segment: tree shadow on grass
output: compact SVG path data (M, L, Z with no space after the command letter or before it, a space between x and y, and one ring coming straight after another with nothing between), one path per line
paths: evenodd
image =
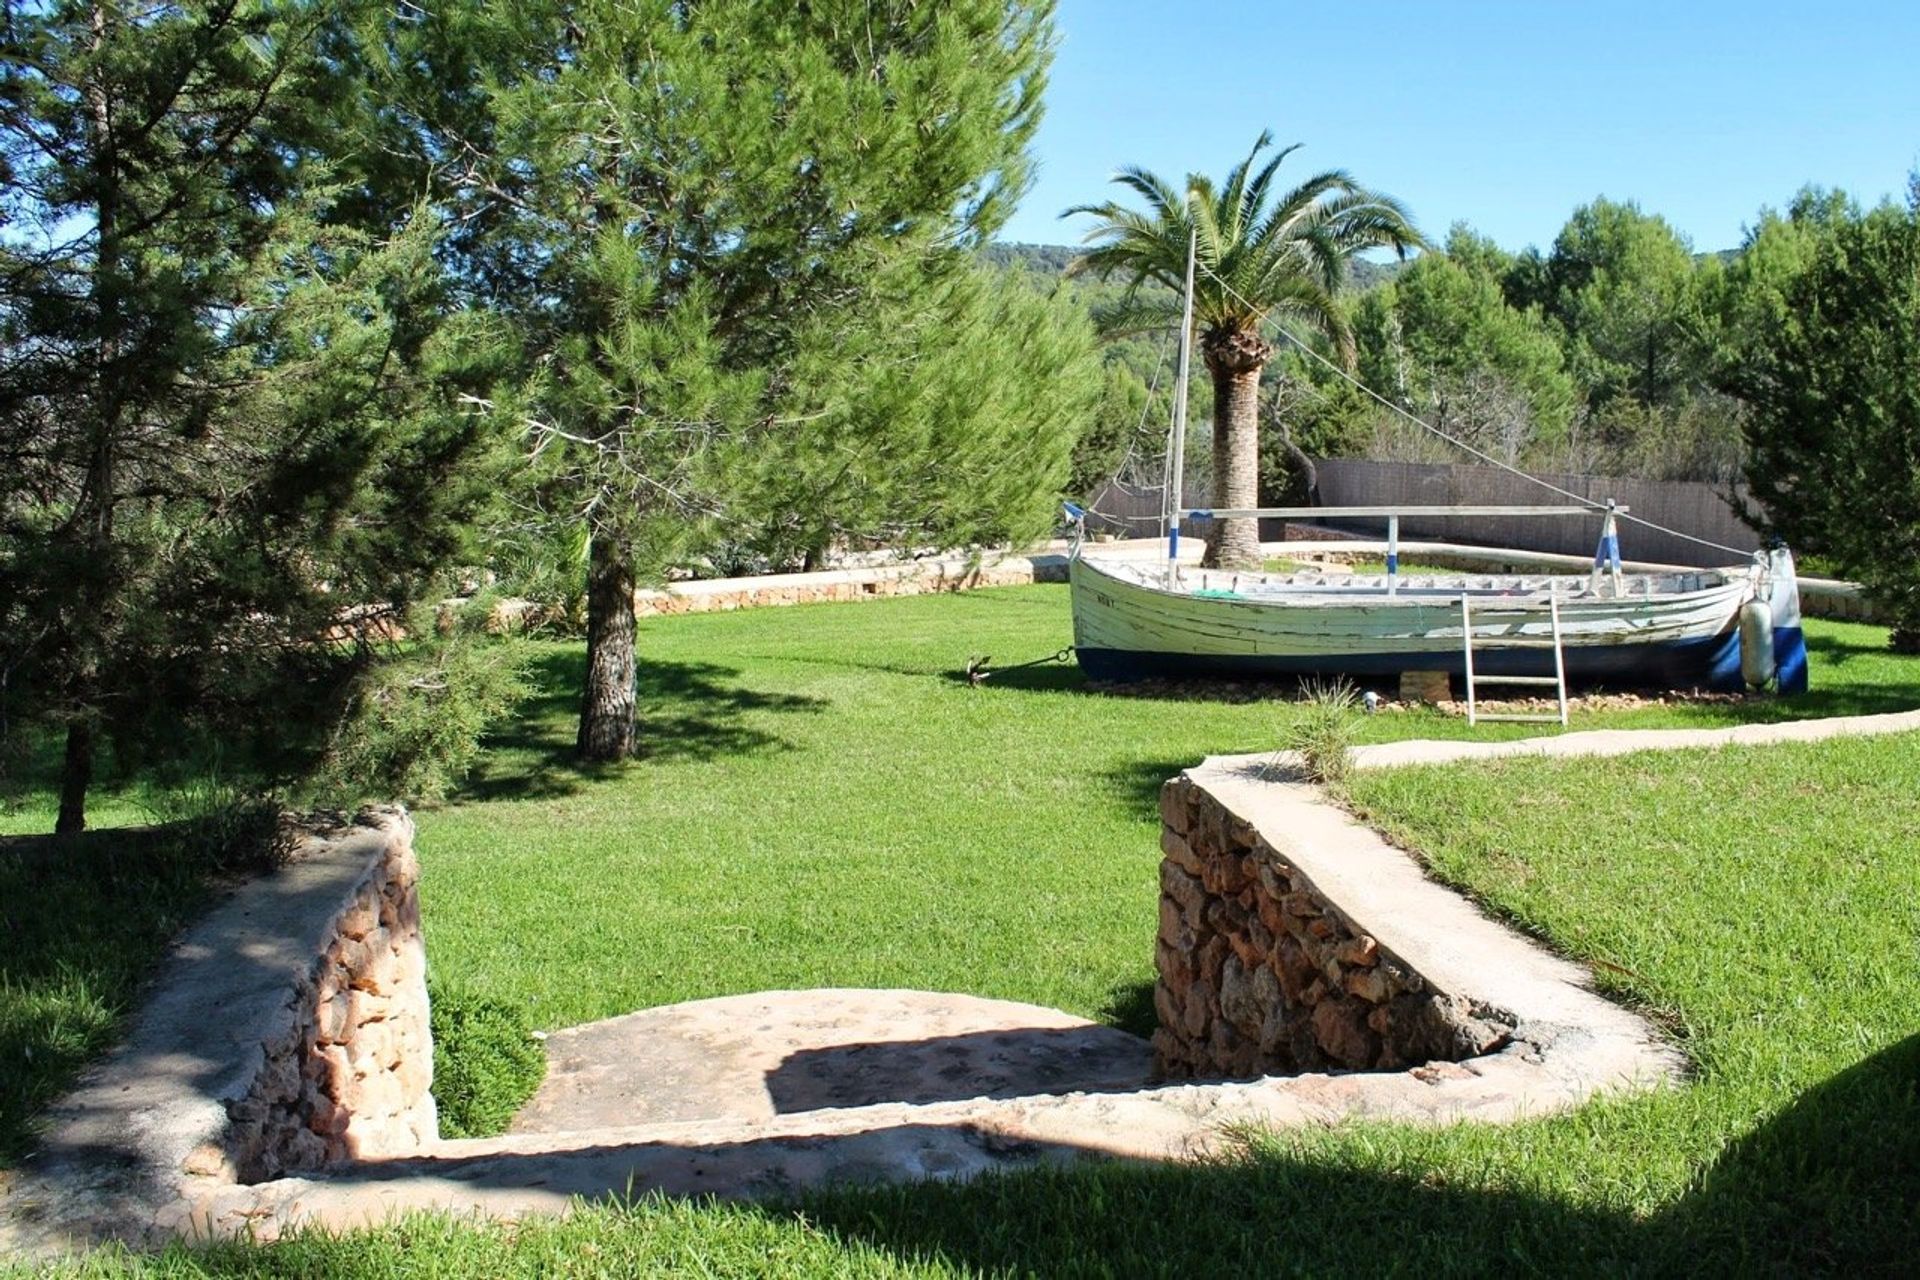
M1459 1185L1423 1168L1396 1175L1281 1145L1211 1164L1044 1169L957 1185L926 1184L809 1196L800 1208L808 1222L906 1258L930 1258L994 1273L1124 1275L1486 1275L1515 1266L1531 1274L1908 1274L1920 1233L1920 1036L1915 1034L1807 1091L1756 1130L1731 1144L1695 1188L1650 1218L1528 1193Z
M754 689L739 683L739 669L715 664L641 659L638 674L638 734L643 762L706 760L789 748L789 742L754 721L767 713L817 712L828 704L820 698ZM559 797L576 793L592 783L618 775L624 766L584 764L573 755L580 695L586 675L585 651L571 649L539 655L526 674L531 691L509 724L492 734L479 765L452 797L455 802Z
M1863 642L1832 635L1818 634L1806 636L1811 687L1804 693L1784 697L1764 692L1730 702L1704 702L1697 705L1700 712L1714 722L1729 718L1742 723L1780 723L1813 719L1897 713L1920 709L1920 659L1895 654L1882 642ZM1905 679L1888 679L1885 663L1900 664ZM1686 702L1677 702L1673 709L1687 709Z
M1181 759L1135 759L1124 762L1101 772L1100 780L1120 801L1129 813L1145 817L1157 815L1161 790L1165 783L1187 769L1202 763L1197 756Z
M1154 981L1135 981L1118 985L1111 990L1099 1013L1100 1020L1105 1024L1143 1039L1150 1039L1158 1025L1158 1016L1153 1001Z
M173 935L208 908L237 872L256 872L271 864L271 850L263 847L257 861L240 860L192 823L109 829L72 836L0 836L0 1169L9 1166L33 1147L39 1110L68 1087L84 1065L112 1043Z

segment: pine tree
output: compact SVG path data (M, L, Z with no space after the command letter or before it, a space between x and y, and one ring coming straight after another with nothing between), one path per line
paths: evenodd
M453 392L486 381L470 367L492 344L447 332L429 229L420 224L389 238L343 221L326 156L344 143L357 93L338 54L350 9L330 3L133 5L90 1L6 7L0 44L0 491L0 729L16 742L51 723L66 734L58 830L80 831L100 741L177 753L202 731L245 733L297 748L333 711L333 697L460 542L464 519L484 494L470 479L489 434L483 421L454 408Z
M1904 207L1887 204L1866 213L1836 208L1824 219L1805 266L1783 286L1777 323L1758 328L1735 384L1751 408L1745 428L1751 452L1746 471L1756 508L1747 518L1806 552L1830 557L1888 613L1894 650L1920 653L1920 176L1913 178Z
M828 0L803 6L720 0L690 6L665 0L557 0L482 18L469 11L427 15L391 27L394 118L451 213L466 286L519 321L536 364L512 404L529 437L541 492L589 527L588 660L577 749L588 760L621 759L634 751L635 585L741 539L816 549L823 540L898 527L945 538L991 527L975 516L1007 474L1001 467L962 501L897 485L861 490L833 511L778 509L789 483L753 491L740 477L775 474L759 457L814 475L842 443L819 424L873 425L847 361L861 349L900 366L928 356L938 343L873 345L872 326L913 314L913 289L951 298L952 257L990 236L1022 189L1051 37L1050 5L986 0ZM877 433L844 478L872 478L884 457L893 476L925 478L948 437L917 422ZM974 373L989 384L1017 353L1004 345ZM1058 477L1045 459L1026 478L1034 492Z

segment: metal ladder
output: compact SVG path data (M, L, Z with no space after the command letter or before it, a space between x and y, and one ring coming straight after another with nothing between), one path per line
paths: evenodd
M1552 649L1554 657L1554 676L1506 675L1477 675L1474 662L1475 647L1471 618L1470 596L1463 592L1460 602L1462 625L1468 722L1470 726L1485 721L1557 723L1564 727L1568 722L1568 703L1563 642L1557 602L1557 590L1549 590L1550 638L1527 636L1490 637L1481 644L1481 649ZM1530 713L1485 713L1478 710L1478 686L1491 684L1537 686L1552 686L1558 701L1558 715Z

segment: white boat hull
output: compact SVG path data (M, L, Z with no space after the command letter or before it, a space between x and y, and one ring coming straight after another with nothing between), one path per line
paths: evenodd
M1476 668L1490 674L1552 674L1551 648L1500 648L1502 639L1549 640L1552 634L1549 595L1557 602L1569 680L1641 687L1742 688L1738 627L1739 609L1760 590L1777 599L1779 585L1746 568L1625 577L1619 596L1606 576L1597 589L1583 576L1450 574L1441 576L1403 575L1391 591L1382 575L1239 575L1184 569L1173 588L1160 581L1164 568L1133 563L1102 564L1076 555L1070 571L1076 654L1089 677L1097 680L1304 675L1391 676L1406 671L1464 672L1461 595L1470 597ZM1785 587L1792 594L1791 559L1785 559Z

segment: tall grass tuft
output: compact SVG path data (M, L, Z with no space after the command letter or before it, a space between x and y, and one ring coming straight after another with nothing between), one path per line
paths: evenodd
M1315 680L1303 685L1298 715L1284 733L1283 747L1299 754L1305 774L1314 782L1327 786L1343 785L1353 767L1352 748L1356 734L1357 720L1355 711L1358 695L1353 685L1343 679L1329 681Z

